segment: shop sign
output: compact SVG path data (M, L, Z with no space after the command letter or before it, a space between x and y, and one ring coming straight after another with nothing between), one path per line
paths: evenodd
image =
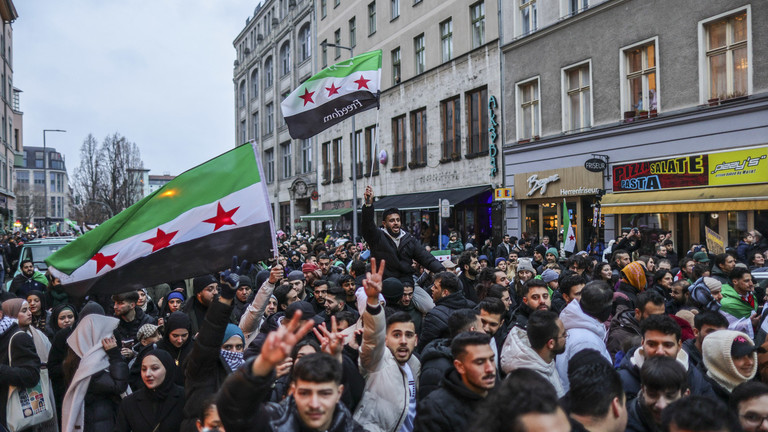
M343 200L345 201L326 202L322 204L322 210L334 210L339 209L352 208L352 201L350 200Z
M518 200L537 198L558 198L585 195L596 195L603 186L603 177L602 173L586 171L582 166L572 167L517 174L514 175L514 198ZM500 193L495 191L495 196Z
M513 192L512 188L496 188L494 191L494 200L512 200L513 198Z
M584 165L587 170L591 172L603 172L607 167L607 162L601 159L595 158L586 160Z
M495 96L490 96L488 103L489 115L489 135L490 141L489 145L490 165L491 165L490 176L495 177L497 173L497 166L496 157L498 152L495 143L498 136L496 128L498 124L495 119L495 114L494 109L497 108L497 102Z
M694 187L748 184L768 182L768 147L758 148L654 160L618 165L613 165L613 192L660 190Z
M541 179L539 179L537 174L532 174L527 180L529 190L527 194L529 197L535 194L538 190L540 195L544 195L546 192L549 184L560 180L559 176L558 174L554 174L548 177Z
M711 253L716 255L720 254L725 253L724 241L723 237L713 230L708 227L705 227L706 233L706 240L707 250Z

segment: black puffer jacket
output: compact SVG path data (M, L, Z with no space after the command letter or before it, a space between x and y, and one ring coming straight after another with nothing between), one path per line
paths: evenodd
M155 324L157 323L156 319L147 314L142 310L136 306L135 311L135 317L133 321L127 322L121 319L117 327L114 332L116 338L121 342L132 340L137 343L136 337L139 330L144 324Z
M432 341L423 350L420 358L421 364L421 372L419 380L419 391L417 395L420 401L438 388L445 375L446 371L453 367L453 359L450 346L451 342L451 338L441 338Z
M20 331L17 324L12 324L0 336L0 402L2 407L7 406L9 386L32 387L39 382L40 359L37 355L32 337ZM0 412L0 425L6 427L6 409L2 408ZM8 355L12 336L11 359Z
M460 290L437 301L435 306L424 318L422 326L422 332L419 338L417 351L421 352L426 346L430 342L438 338L442 338L449 337L448 319L453 312L460 309L471 309L475 307L475 303L465 298L463 292Z
M383 231L377 226L374 220L374 206L365 205L362 209L361 234L368 244L371 251L371 256L379 262L386 259L386 265L383 278L395 277L404 282L411 282L413 274L412 261L414 260L435 274L445 270L442 264L422 246L418 239L403 231L403 235L400 238L399 247L396 246L394 241Z
M221 388L216 401L220 416L226 430L233 431L259 431L290 432L308 430L301 422L293 397L289 397L281 403L261 402L269 395L271 384L275 378L274 370L268 377L254 377L251 372L252 364L252 359L229 377ZM353 419L352 415L342 402L338 402L336 406L331 425L327 432L364 432L363 428Z
M464 432L474 422L477 409L484 400L482 396L469 390L463 383L460 374L452 367L446 373L439 388L433 392L426 398L419 402L414 425L414 432Z
M109 367L107 371L102 371L92 376L88 388L85 398L84 418L85 432L92 432L110 431L114 428L118 409L121 401L120 395L127 390L129 377L129 369L127 364L122 358L119 346L107 351L109 362Z
M606 344L611 358L615 360L616 354L620 351L625 353L634 347L640 345L642 339L639 324L635 317L635 311L625 309L623 305L617 309L617 313L611 321L608 337Z
M178 432L183 417L184 395L184 389L175 384L173 388L162 401L152 397L149 391L144 388L123 399L114 432Z

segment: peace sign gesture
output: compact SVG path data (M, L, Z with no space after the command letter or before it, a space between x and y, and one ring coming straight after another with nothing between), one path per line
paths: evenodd
M376 258L371 258L371 271L366 274L366 278L363 282L365 292L368 297L368 305L375 306L379 305L379 297L378 297L382 290L383 275L385 267L385 260L382 260L379 266L377 266Z
M322 351L331 355L339 359L344 345L345 336L338 331L336 316L331 316L331 331L329 332L324 322L318 328L312 328L315 335L320 342Z
M293 348L312 328L314 324L314 320L309 320L302 324L300 323L301 315L301 311L296 311L291 320L286 323L284 319L282 326L270 333L265 340L261 353L254 362L252 368L254 375L261 376L266 375L286 358L289 356Z

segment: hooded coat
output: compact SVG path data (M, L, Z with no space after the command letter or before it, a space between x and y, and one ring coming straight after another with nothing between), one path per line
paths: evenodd
M516 369L529 369L539 374L552 384L556 391L559 399L565 395L563 385L557 370L555 361L548 363L531 347L526 331L519 327L513 327L509 333L504 343L501 354L501 365L502 369L506 374Z
M414 423L414 432L464 432L474 422L477 410L484 401L484 397L468 389L463 383L460 374L452 366L445 374L438 389L417 404L417 412Z
M736 368L733 362L731 352L731 348L734 338L739 337L745 338L748 342L754 346L754 343L749 336L741 332L730 330L720 330L707 336L702 343L703 361L707 371L706 376L713 385L716 394L727 403L731 393L736 386L753 378L757 372L758 364L756 351L750 354L753 356L753 365L751 373L749 377L743 376Z
M582 309L579 301L571 301L560 314L560 318L568 334L566 342L565 351L557 356L556 361L556 365L565 393L569 388L569 384L567 372L568 364L569 360L577 353L585 349L592 349L597 351L610 362L611 358L605 344L606 332L605 326L595 318L585 313Z
M438 388L445 375L448 370L453 368L453 358L451 350L451 338L441 338L432 341L423 350L420 357L421 365L421 374L419 382L420 390L416 398L420 401Z
M421 351L430 342L438 338L449 337L448 319L453 312L459 309L471 309L475 307L475 303L465 297L463 291L459 290L458 291L440 299L435 303L435 307L425 316L422 325L422 331L419 337L417 351Z

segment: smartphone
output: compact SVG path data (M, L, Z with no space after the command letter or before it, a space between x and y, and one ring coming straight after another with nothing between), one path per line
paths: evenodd
M123 340L122 343L122 348L133 349L131 348L135 345L135 341L132 339L128 339L130 340Z

